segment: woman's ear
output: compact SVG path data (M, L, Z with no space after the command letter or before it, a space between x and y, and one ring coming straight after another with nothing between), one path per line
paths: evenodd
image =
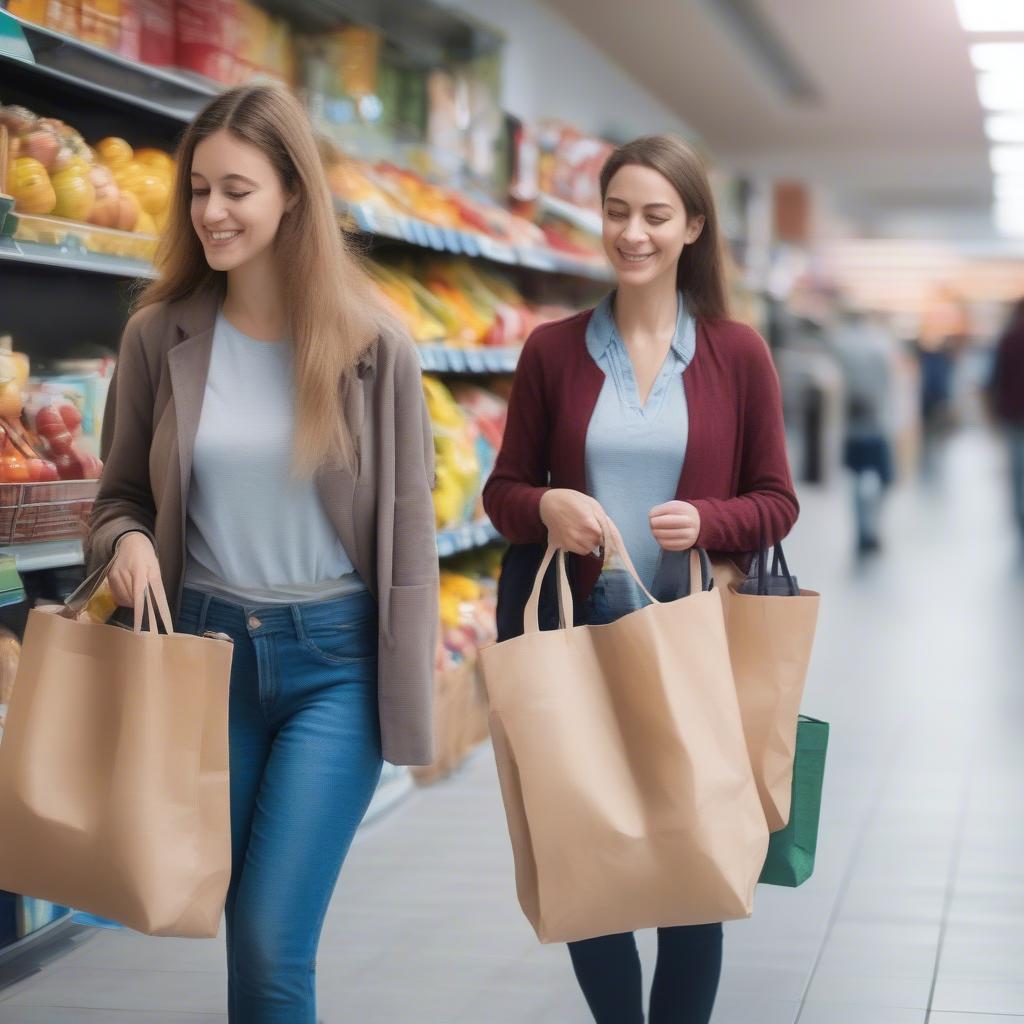
M686 245L692 245L700 237L705 223L705 219L704 215L698 215L691 217L687 224Z
M286 202L285 212L292 212L299 202L299 194L294 192Z

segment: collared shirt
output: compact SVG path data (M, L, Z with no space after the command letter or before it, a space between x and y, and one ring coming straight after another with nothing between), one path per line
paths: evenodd
M681 376L693 358L696 348L696 325L680 293L676 329L668 352L645 403L641 403L635 372L613 316L613 294L605 298L594 311L585 333L588 352L606 376L586 435L586 464L588 492L597 499L618 527L643 582L651 586L661 550L649 529L649 510L675 497L685 457L689 430L687 402Z

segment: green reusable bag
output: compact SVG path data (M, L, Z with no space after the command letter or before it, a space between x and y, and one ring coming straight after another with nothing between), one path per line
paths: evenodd
M771 834L765 863L759 879L760 883L790 887L799 886L813 874L818 831L824 770L829 731L828 723L801 715L798 722L793 775L791 811L788 826Z

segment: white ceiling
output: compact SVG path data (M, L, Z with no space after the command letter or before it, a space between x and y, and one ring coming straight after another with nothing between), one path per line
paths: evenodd
M953 0L749 0L791 61L818 93L817 101L791 100L770 76L715 0L547 0L558 11L649 90L687 121L720 159L741 170L800 178L827 186L841 212L855 219L865 230L903 234L965 232L981 237L990 233L991 180L967 37L958 21Z

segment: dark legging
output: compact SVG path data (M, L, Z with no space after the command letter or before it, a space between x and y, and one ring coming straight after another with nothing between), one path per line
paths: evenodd
M722 958L722 924L658 928L658 954L651 995L649 1024L709 1024L718 987ZM570 943L569 950L577 979L597 1024L644 1024L640 958L633 933L623 933Z

